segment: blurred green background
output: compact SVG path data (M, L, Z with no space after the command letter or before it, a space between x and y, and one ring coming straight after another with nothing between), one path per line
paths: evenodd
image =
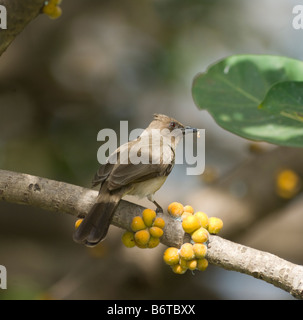
M211 0L120 0L112 1L90 0L62 0L63 16L53 21L43 14L30 23L0 58L0 168L35 175L88 187L98 167L96 155L100 144L97 140L97 134L103 127L119 130L120 120L129 120L129 129L147 127L154 113L163 113L176 118L187 125L206 129L206 162L218 175L222 175L250 157L248 142L219 128L207 113L196 108L191 97L191 85L194 76L219 59L234 54L253 53L283 55L299 59L303 57L303 31L292 29L292 9L296 2L288 0L227 1ZM123 248L120 239L123 230L112 227L108 236L101 246L89 250L72 242L75 218L58 213L52 213L29 207L0 202L0 264L6 266L8 273L8 290L0 290L0 299L264 299L291 299L290 295L259 280L212 266L204 273L176 275L162 262L163 246L153 250L129 249ZM186 176L186 167L178 164L156 198L164 207L174 200L188 204L190 194L208 186L199 176ZM296 263L303 263L302 249L290 251L289 246L279 243L279 247L273 245L267 250ZM193 204L196 210L203 210L203 200ZM245 236L239 242L246 244Z

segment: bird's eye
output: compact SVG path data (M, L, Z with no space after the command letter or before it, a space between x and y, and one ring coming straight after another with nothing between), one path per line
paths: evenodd
M175 123L174 121L170 122L170 126L169 124L170 128L172 128L172 129L176 127L176 122Z

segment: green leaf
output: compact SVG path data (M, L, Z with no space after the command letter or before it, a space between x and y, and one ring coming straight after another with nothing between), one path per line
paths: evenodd
M286 115L281 113L281 109L277 112L272 112L276 104L271 104L270 111L262 102L270 88L279 82L292 81L303 81L303 62L296 60L284 57L264 55L235 55L227 58L211 66L205 73L197 75L193 83L192 92L195 103L199 108L208 110L218 124L227 130L245 138L255 140L261 140L281 145L303 147L303 127L301 122ZM286 109L288 115L290 111L298 112L299 118L301 114L299 110ZM262 103L262 108L257 107Z
M277 83L277 84L271 87L262 103L260 104L259 108L266 110L277 116L285 117L288 119L296 120L302 124L296 124L302 127L303 121L303 82L284 81L286 82ZM294 122L290 122L291 124L295 124Z

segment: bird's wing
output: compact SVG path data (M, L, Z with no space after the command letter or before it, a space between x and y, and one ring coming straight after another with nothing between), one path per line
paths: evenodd
M127 143L123 145L117 149L110 155L105 164L100 166L94 177L92 181L92 186L94 187L101 183L102 184L108 177L117 163L119 163L120 155L121 152L124 156L127 152L126 147Z
M129 163L131 164L120 165L115 168L107 179L108 183L108 188L111 190L115 190L131 183L136 183L144 181L161 176L167 176L170 172L172 170L173 164L167 164L163 165L157 164L144 164L140 163L136 164Z
M102 184L106 179L112 170L112 169L114 166L114 164L107 163L101 166L100 166L94 177L92 181L92 187L94 187L100 184L100 183Z
M112 191L118 189L131 183L135 183L151 179L160 176L167 176L171 171L174 165L174 160L175 156L174 151L170 146L162 147L161 151L156 149L151 152L150 145L140 145L140 149L136 149L138 147L137 140L134 140L122 146L116 150L117 162L112 165L110 162L100 167L94 179L94 185L101 183L105 180L107 180L108 189ZM140 160L144 159L143 163L139 161L139 163L133 163L129 150L135 150ZM162 157L164 153L166 157ZM134 149L131 148L135 146ZM112 154L109 159L112 157Z

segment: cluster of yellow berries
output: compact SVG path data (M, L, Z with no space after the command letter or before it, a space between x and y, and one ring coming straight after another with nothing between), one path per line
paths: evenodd
M182 274L188 270L196 270L203 271L208 267L208 262L206 258L207 250L207 243L209 238L209 234L216 234L223 228L223 223L220 218L212 217L208 217L205 213L200 211L194 213L194 209L190 205L185 206L177 202L173 202L168 207L168 213L175 219L182 221L182 226L185 232L191 235L191 242L184 243L180 248L170 247L165 250L163 258L164 262L170 266L175 273ZM141 216L135 216L132 220L130 227L131 231L125 231L122 236L122 242L126 247L131 248L136 246L140 248L155 248L160 242L160 238L163 234L163 230L165 226L165 221L160 217L158 217L155 211L151 209L144 209ZM83 219L78 219L74 227L78 228Z
M155 248L160 242L160 238L163 234L163 229L165 225L165 221L161 218L157 216L155 211L151 209L145 209L142 213L142 217L138 216L134 217L131 224L131 231L127 231L123 233L122 238L122 242L126 247L130 248L136 246L140 248Z
M194 209L190 206L184 206L180 203L174 202L168 206L168 213L176 219L182 220L182 226L185 232L191 235L191 243L184 243L180 248L180 249L172 247L168 248L164 253L163 259L166 264L170 265L173 271L178 274L183 274L188 270L186 269L203 271L208 267L208 262L205 257L207 252L207 242L209 238L209 233L216 234L222 229L223 223L221 219L214 217L209 218L205 213L200 211L194 213Z
M220 218L212 217L208 217L205 213L200 211L194 213L194 209L189 205L184 206L180 203L176 202L172 202L168 207L168 212L173 218L177 219L181 219L183 228L185 232L191 234L193 242L204 242L208 240L202 241L204 237L203 235L202 239L198 238L207 231L212 234L217 234L221 230L223 226L223 222Z
M60 17L62 13L62 9L58 6L60 5L62 0L49 0L44 2L46 3L42 9L42 12L47 15L52 19L56 19Z

